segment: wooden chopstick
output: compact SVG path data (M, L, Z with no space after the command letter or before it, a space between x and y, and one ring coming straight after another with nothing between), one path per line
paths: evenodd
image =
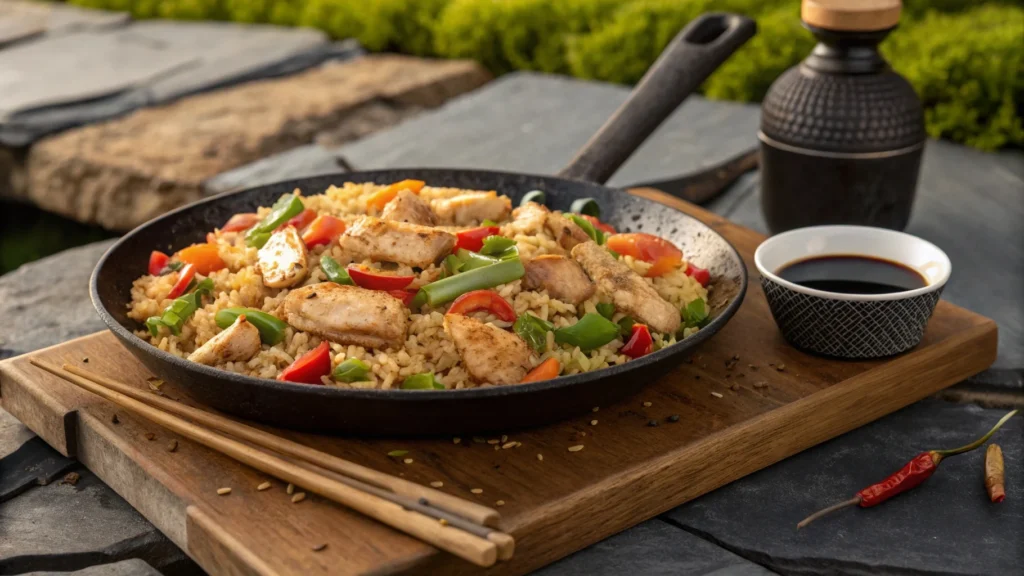
M148 404L276 452L309 462L327 470L374 485L384 488L417 501L426 500L428 504L481 525L497 528L500 520L500 514L493 509L399 478L357 464L307 446L206 411L163 398L69 364L65 364L62 369ZM42 363L32 359L32 363L42 368Z
M32 364L190 439L227 455L243 463L288 482L302 486L312 492L352 508L364 514L482 567L493 566L498 554L496 543L449 525L444 525L418 512L407 510L398 504L362 491L284 459L204 428L90 380L78 374L64 372L51 365L32 359Z

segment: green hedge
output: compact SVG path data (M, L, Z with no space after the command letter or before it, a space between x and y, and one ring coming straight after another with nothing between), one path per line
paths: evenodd
M627 84L637 81L671 38L695 16L706 11L731 11L757 18L760 33L720 68L701 88L709 98L758 102L779 73L799 62L814 46L814 40L800 24L798 0L67 0L79 5L129 11L139 18L217 19L317 27L337 38L356 37L370 50L477 60L497 74L518 70L534 70ZM979 3L974 0L905 0L902 24L883 45L883 51L895 68L912 82L925 104L928 133L985 149L1024 145L1024 41L1024 9L1018 0Z

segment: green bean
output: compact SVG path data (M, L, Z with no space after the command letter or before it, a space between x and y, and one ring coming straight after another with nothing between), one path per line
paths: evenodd
M566 214L566 216L578 226L593 240L599 245L603 245L605 242L605 238L603 232L597 229L587 220L576 214Z
M621 327L598 314L587 313L577 323L571 326L559 329L554 331L556 342L577 346L584 351L598 348L612 341L619 336Z
M591 216L595 218L600 218L600 207L596 200L592 198L587 197L578 199L572 202L570 209L571 212Z
M475 290L490 288L516 280L525 275L525 269L519 258L499 262L492 265L465 271L457 275L433 282L422 287L420 293L424 294L422 302L434 306L450 302L462 294ZM412 303L414 307L421 295L417 294Z
M339 381L348 383L369 380L368 375L370 371L370 366L361 360L354 358L349 358L341 363L333 370L332 375L333 379Z
M516 242L510 238L495 235L487 237L483 241L483 245L479 251L479 254L500 257L502 253L511 248L516 246Z
M534 190L526 193L522 198L520 202L520 207L530 202L534 202L539 204L544 205L546 201L546 194L542 191L538 190Z
M240 307L232 307L219 310L215 316L215 322L222 329L226 328L235 322L238 316L245 315L247 321L257 328L262 342L272 346L280 342L284 339L287 326L285 322L267 313L255 309Z
M488 256L482 254L469 251L461 247L456 253L456 257L463 263L458 271L464 272L493 265L501 261L497 258Z
M422 390L438 389L441 390L445 389L444 385L437 381L433 372L415 374L406 378L402 383L400 389L413 390L417 389Z
M261 248L267 241L274 230L304 210L304 206L299 196L295 194L289 194L281 197L272 207L271 211L263 220L248 230L245 237L246 246Z
M346 269L342 267L335 259L330 256L325 255L320 258L320 266L329 281L342 285L354 285Z
M180 334L183 325L202 304L202 297L211 293L214 287L213 279L207 278L195 284L195 291L176 298L163 312L161 316L153 316L146 319L145 324L154 338L159 335L159 330L161 326L168 328L172 334L176 336Z

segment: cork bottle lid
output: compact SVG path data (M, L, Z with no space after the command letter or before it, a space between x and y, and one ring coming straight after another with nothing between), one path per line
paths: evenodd
M898 24L902 4L901 0L802 0L801 18L808 25L826 30L863 32L883 30L894 27Z

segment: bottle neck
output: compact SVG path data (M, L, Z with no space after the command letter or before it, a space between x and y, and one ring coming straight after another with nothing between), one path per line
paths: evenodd
M878 44L891 32L892 28L877 31L863 32L832 31L805 25L815 36L819 42L804 62L807 67L817 72L837 74L877 74L887 69L888 65L878 50Z

